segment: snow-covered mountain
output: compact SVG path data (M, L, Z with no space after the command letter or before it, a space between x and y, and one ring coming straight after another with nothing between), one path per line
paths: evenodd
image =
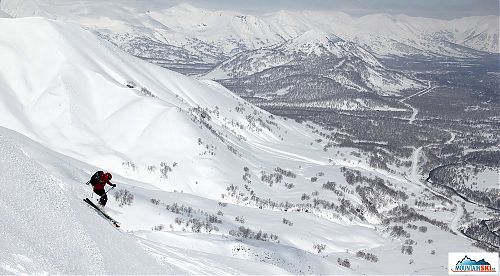
M499 16L487 16L485 17L473 17L455 20L449 23L450 26L459 25L464 26L465 31L460 33L456 34L455 39L458 44L468 46L468 47L482 51L497 53L500 51L499 46L500 39L499 36Z
M391 95L397 96L421 87L421 83L413 77L385 68L378 59L400 57L423 57L443 56L466 57L477 56L489 52L498 53L498 16L461 18L449 21L400 15L376 14L358 17L335 11L282 11L261 15L248 15L232 11L216 11L198 8L185 3L167 8L156 4L146 5L135 2L74 0L68 1L56 0L26 1L2 0L0 8L15 17L31 16L35 15L80 24L129 53L160 66L186 74L217 80L241 96L288 102L303 100L327 108L334 108L341 94L343 101L361 100L370 102L374 108L381 108L380 99L360 99L356 92L367 92L384 96Z
M377 59L372 55L353 44L345 41L335 36L319 31L312 30L305 33L280 44L265 47L252 51L247 51L234 56L220 65L206 76L217 79L236 78L250 75L272 67L282 66L295 61L299 63L309 59L313 62L313 60L320 58L326 59L330 57L341 59L358 58L373 66L381 66ZM237 61L238 64L233 64Z
M314 124L302 124L276 117L250 104L215 82L196 80L135 58L78 26L66 22L35 18L1 18L0 23L0 177L0 216L2 220L0 250L0 273L121 274L337 274L386 273L389 265L392 273L443 273L448 251L475 250L458 230L460 215L457 204L441 195L432 194L420 181L414 170L407 167L382 169L371 166L371 157L355 149L337 147L334 137ZM96 169L112 170L119 193L112 194L105 211L123 224L120 232L110 225L81 200L92 193L85 183ZM123 200L125 191L134 197L132 201Z
M214 45L209 44L195 37L186 35L162 24L150 16L149 12L138 10L121 2L109 1L103 3L99 1L66 1L54 0L32 1L0 1L0 9L15 17L22 17L41 16L47 18L56 19L79 24L93 30L100 36L112 42L127 52L152 62L182 71L186 69L192 73L198 70L209 69L223 58L221 51Z
M208 43L223 47L225 53L232 53L259 48L282 42L301 35L309 31L314 30L336 35L347 41L355 42L381 56L436 55L466 56L474 54L475 50L498 53L498 20L499 16L472 17L450 20L442 20L401 15L378 14L356 17L344 13L333 11L282 11L258 16L248 15L230 11L213 11L197 8L186 4L182 4L160 11L151 13L152 17L165 25L189 36L196 37ZM189 24L185 21L189 17Z
M350 42L345 41L335 36L319 31L312 30L280 44L251 51L247 51L236 55L224 62L208 73L203 77L216 80L241 79L237 82L248 82L249 77L253 80L251 84L259 83L284 82L280 87L272 86L274 90L269 93L256 92L250 93L255 90L248 86L243 89L248 93L240 92L255 97L255 93L268 98L276 98L271 95L287 98L286 93L275 92L285 90L290 91L291 84L281 81L286 78L293 79L298 83L311 81L304 80L304 77L311 78L312 76L324 82L326 78L336 83L335 89L329 89L325 93L316 92L315 99L322 99L347 89L360 92L375 91L382 95L390 95L406 89L415 89L421 86L420 82L402 74L385 68L372 54ZM300 94L288 99L289 101L297 101ZM311 97L311 93L302 92L303 96Z
M220 49L224 54L229 56L242 51L256 49L281 42L284 40L268 23L257 16L243 14L231 11L213 11L197 8L188 4L181 4L170 8L157 11L152 11L149 15L156 20L180 33L190 37L195 37L209 44L214 45ZM186 18L190 18L187 23Z
M479 51L499 53L499 16L479 16L450 20L442 20L401 15L376 14L356 17L338 11L282 11L261 15L250 15L224 10L215 11L193 7L187 3L167 8L156 6L154 10L148 10L143 3L131 1L126 3L115 1L100 2L85 0L64 1L60 0L27 1L3 0L0 5L1 9L16 17L30 16L34 15L61 19L82 24L107 36L112 41L123 48L130 47L139 40L145 43L160 43L173 48L169 51L175 54L161 56L157 48L137 50L134 54L145 57L160 58L165 62L190 63L192 59L187 59L181 48L191 53L193 60L202 60L208 64L215 64L234 54L284 42L312 30L319 31L338 36L347 41L353 42L379 56L409 56L413 55L436 56L466 56L477 55Z

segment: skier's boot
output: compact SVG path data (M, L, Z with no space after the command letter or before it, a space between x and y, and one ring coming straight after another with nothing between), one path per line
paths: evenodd
M99 202L99 203L101 207L105 207L106 204L108 199L106 194L104 194L104 195L100 197Z

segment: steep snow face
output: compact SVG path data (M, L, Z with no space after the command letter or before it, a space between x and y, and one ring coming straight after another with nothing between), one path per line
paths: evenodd
M47 150L39 146L34 151L33 142L0 127L0 172L2 192L0 196L2 225L0 232L3 238L0 242L0 274L40 274L44 273L55 274L115 274L144 273L149 274L182 273L182 270L175 270L166 266L162 266L129 235L122 234L111 228L107 222L96 218L96 213L85 207L76 193L83 190L74 189L60 178L53 177L49 171L26 154L24 150L38 154L46 154L45 159L58 160ZM23 148L18 145L24 142L31 146ZM71 168L73 172L77 172L76 168Z
M234 147L234 151L246 151L238 143L240 135L251 141L279 141L277 137L268 130L254 131L250 128L242 129L235 127L223 135L219 134L226 127L224 121L244 124L244 116L236 112L228 113L240 104L239 98L215 83L192 80L184 76L158 67L123 53L110 44L100 40L91 33L76 26L66 26L58 22L27 18L18 20L3 20L0 41L4 49L0 54L3 61L0 70L3 77L0 112L3 126L16 130L59 151L87 162L117 171L123 171L126 163L141 162L143 175L138 177L166 178L167 171L178 163L181 170L192 171L191 176L182 178L181 190L202 189L198 192L215 195L216 191L200 185L195 185L196 179L208 178L217 186L226 184L227 177L218 164L207 170L195 169L195 162L211 163L210 159L203 157L214 150L218 141L223 148ZM238 155L226 150L220 154L224 157L216 160L234 160L229 163L240 164ZM201 127L196 122L204 121L205 127Z

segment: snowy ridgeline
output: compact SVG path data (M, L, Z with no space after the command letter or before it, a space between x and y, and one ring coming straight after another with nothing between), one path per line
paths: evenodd
M422 187L405 179L406 168L391 168L392 172L371 167L366 154L353 149L337 147L333 138L315 125L297 123L274 116L244 101L216 83L191 79L133 57L75 25L37 18L0 19L0 53L1 67L0 136L1 214L5 239L0 244L0 273L91 273L250 274L303 273L338 274L387 273L386 266L391 265L391 273L443 273L448 251L474 250L463 236L453 234L450 225L457 221L458 212L452 200L432 194ZM108 223L81 200L91 194L90 187L84 184L96 169L111 170L119 192L111 195L105 211L123 224L120 232Z
M437 55L466 56L477 51L498 53L498 16L478 16L449 20L443 20L403 15L373 14L360 17L352 16L342 12L327 10L320 11L286 10L260 15L251 15L225 10L214 11L195 7L188 4L182 4L168 8L153 4L147 11L141 2L108 1L105 6L92 1L80 0L63 1L55 5L50 1L45 0L39 1L29 0L21 2L14 0L3 0L0 8L15 17L32 16L41 16L77 22L106 34L119 45L136 43L149 40L172 47L171 56L165 58L182 63L186 58L186 53L190 53L191 57L201 58L212 63L222 56L227 58L243 50L252 50L280 43L302 35L310 31L322 32L339 37L347 41L354 42L380 56ZM158 54L157 48L153 46L151 58ZM143 54L148 55L146 49L142 49Z

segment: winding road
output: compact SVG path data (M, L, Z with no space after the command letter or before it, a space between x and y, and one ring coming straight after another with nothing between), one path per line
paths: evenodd
M430 81L427 81L427 87L419 91L400 100L399 101L412 110L412 114L408 120L409 120L409 124L413 124L414 121L419 111L418 109L409 104L405 102L406 100L410 99L415 96L420 96L425 94L429 92L435 88L434 86L433 88Z
M414 149L412 155L412 161L410 178L407 180L440 197L445 198L454 204L456 210L455 214L453 218L449 224L450 229L459 235L468 238L460 231L459 227L459 223L464 213L463 207L457 202L451 198L441 193L434 190L421 181L418 171L419 166L418 165L423 147L421 146ZM419 111L418 109L414 107L410 104L406 102L409 99L416 96L418 97L430 92L434 89L430 81L427 81L427 87L398 101L403 104L412 110L412 114L408 120L408 124L413 124ZM456 134L452 131L446 130L451 136L449 140L444 143L449 144L455 139Z
M451 142L453 142L456 136L456 133L452 132L453 131L446 130L449 134L450 132L451 137L450 138L446 143L447 144L451 144Z
M462 206L457 202L456 202L451 198L441 193L434 190L430 187L424 184L420 179L418 173L418 162L420 158L422 147L417 147L419 148L415 148L412 154L412 159L411 174L409 179L407 178L408 181L419 186L435 195L440 197L445 198L454 204L456 209L456 212L453 218L449 224L450 229L456 233L467 238L467 237L463 235L459 228L459 222L463 215L464 211Z

